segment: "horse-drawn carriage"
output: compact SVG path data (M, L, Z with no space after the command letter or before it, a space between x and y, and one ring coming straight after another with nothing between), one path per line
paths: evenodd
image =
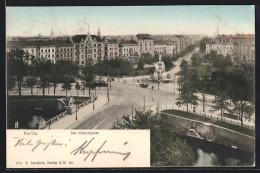
M145 84L143 83L138 85L140 85L140 87L145 88L149 87L148 86L148 84Z

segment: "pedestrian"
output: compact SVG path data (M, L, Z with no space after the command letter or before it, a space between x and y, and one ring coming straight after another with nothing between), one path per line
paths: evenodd
M153 91L153 87L152 85L152 89Z

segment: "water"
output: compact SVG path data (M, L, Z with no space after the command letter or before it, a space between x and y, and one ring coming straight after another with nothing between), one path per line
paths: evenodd
M223 167L221 166L228 167L252 166L254 165L254 154L243 150L236 149L226 146L203 140L193 138L189 137L182 137L193 149L194 152L196 156L196 162L194 166L205 167Z
M198 150L197 148L197 153L198 157L197 161L194 166L206 167L209 166L240 166L242 165L241 161L237 158L233 158L232 156L227 158L224 158L224 165L219 163L221 162L218 160L220 159L219 156L218 156L213 152L210 153L206 152L199 148Z

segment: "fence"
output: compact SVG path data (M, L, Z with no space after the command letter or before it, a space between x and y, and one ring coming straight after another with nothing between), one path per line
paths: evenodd
M213 121L221 121L221 119L220 115L216 114L203 112L199 111L196 111L195 114L201 116L203 116L209 118ZM160 111L174 109L178 110L185 111L187 110L187 108L183 106L171 105L160 105L159 109L159 111L157 107L157 109L158 111L156 112ZM224 122L239 126L241 126L241 121L239 120L230 119L230 118L223 117L222 120ZM248 124L245 122L244 121L243 127L245 127L249 129L254 130L256 126ZM192 112L191 108L189 108L188 107L188 112L193 113L195 112Z

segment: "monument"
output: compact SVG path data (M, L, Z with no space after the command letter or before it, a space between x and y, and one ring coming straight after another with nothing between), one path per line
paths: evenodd
M154 62L155 71L153 75L151 77L152 80L156 80L159 81L157 80L164 82L168 81L172 81L173 80L172 75L167 73L165 69L165 65L163 61L161 61L161 53L159 56L159 61L155 63Z

